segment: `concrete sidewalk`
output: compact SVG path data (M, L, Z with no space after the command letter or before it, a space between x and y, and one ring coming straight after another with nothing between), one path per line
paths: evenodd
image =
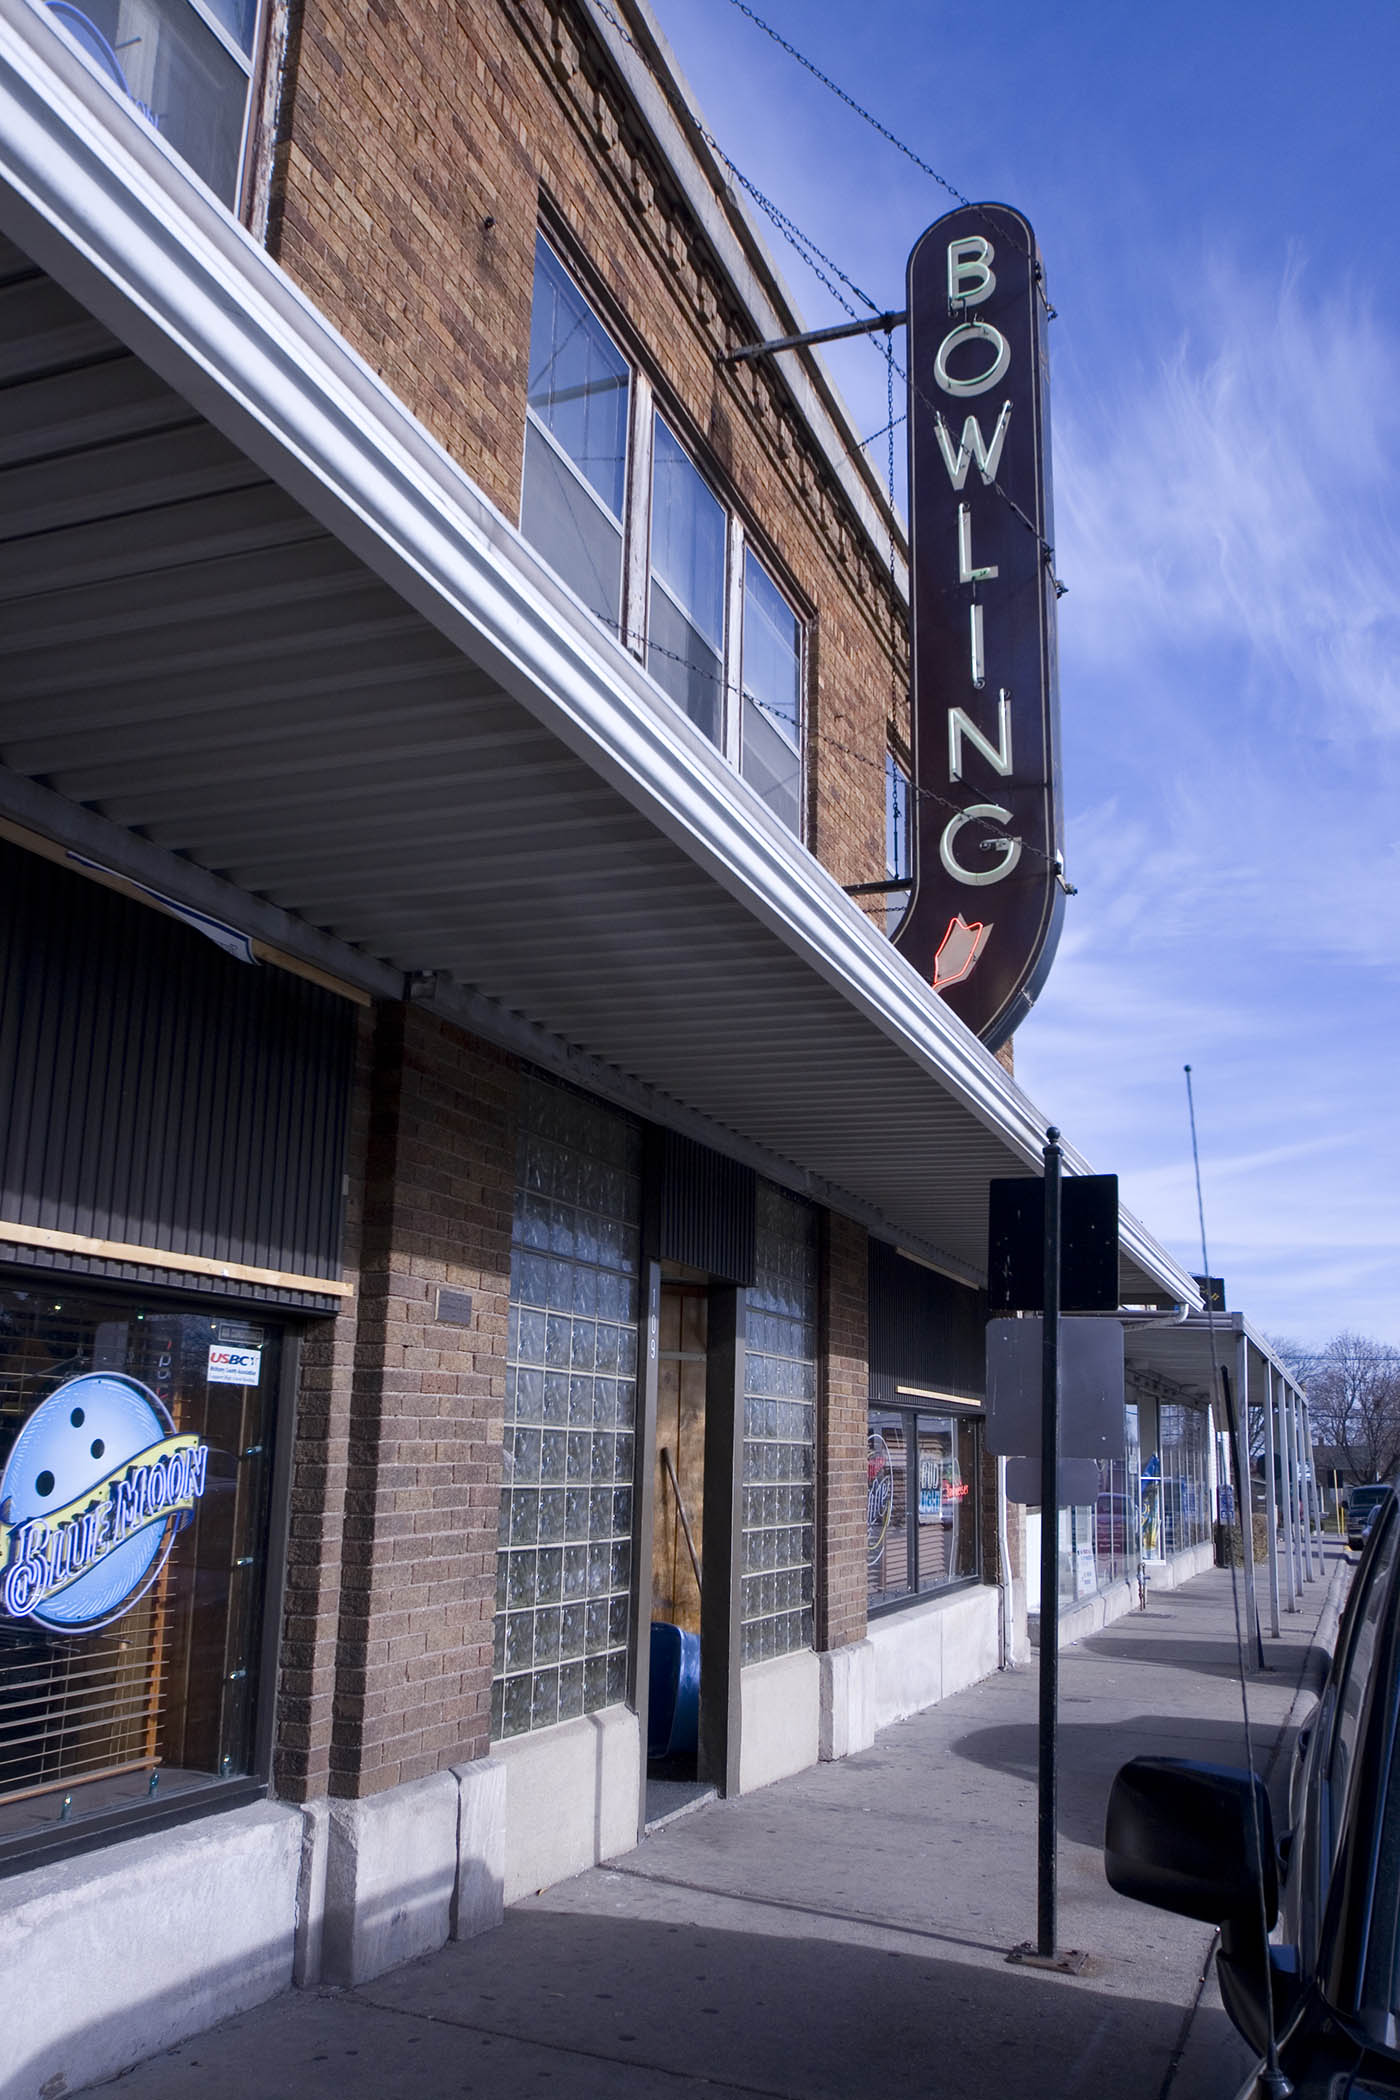
M501 1931L446 1949L353 1992L295 1992L93 2089L139 2100L422 2100L552 2093L570 2100L889 2099L1094 2095L1092 2100L1229 2100L1249 2060L1214 1996L1210 1929L1121 1900L1106 1887L1100 1854L1107 1786L1121 1761L1147 1751L1240 1762L1242 1730L1230 1574L1213 1570L1063 1653L1061 1671L1060 1942L1091 1957L1083 1976L1049 1975L1007 1965L1007 1950L1035 1935L1036 1669L1000 1675L884 1733L871 1751L734 1802L715 1803L663 1828L636 1852L512 1908ZM1281 1641L1266 1640L1268 1675L1249 1681L1256 1754L1286 1781L1293 1729L1311 1701L1309 1658L1345 1591L1346 1557L1333 1551Z

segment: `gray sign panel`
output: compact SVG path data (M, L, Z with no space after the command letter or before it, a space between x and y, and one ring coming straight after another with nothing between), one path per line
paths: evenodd
M1061 1320L1060 1369L1060 1450L1062 1459L1123 1459L1125 1452L1123 1328L1117 1320L1067 1317ZM1041 1445L1043 1325L1039 1316L991 1320L987 1326L987 1448L995 1454L1039 1460Z

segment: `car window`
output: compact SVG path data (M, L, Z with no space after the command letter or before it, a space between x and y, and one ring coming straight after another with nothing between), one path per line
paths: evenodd
M1400 1733L1395 1734L1392 1744L1376 1853L1368 1935L1361 1991L1361 2007L1368 2029L1383 2046L1394 2049L1399 2039L1397 2016L1400 2012Z
M1348 1793L1354 1774L1356 1749L1377 1642L1388 1597L1390 1575L1400 1537L1400 1522L1390 1521L1376 1541L1376 1551L1365 1570L1367 1590L1358 1601L1358 1609L1339 1693L1332 1735L1328 1750L1324 1789L1326 1830L1322 1851L1324 1875L1335 1855L1346 1810Z

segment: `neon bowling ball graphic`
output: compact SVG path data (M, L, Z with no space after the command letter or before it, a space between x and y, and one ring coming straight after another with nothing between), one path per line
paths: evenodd
M10 1524L19 1525L65 1506L174 1430L157 1398L134 1379L116 1373L90 1373L77 1377L54 1391L30 1416L12 1448L0 1482L0 1506ZM57 1630L78 1630L112 1619L143 1588L159 1558L168 1523L162 1518L136 1532L58 1593L45 1598L29 1616Z

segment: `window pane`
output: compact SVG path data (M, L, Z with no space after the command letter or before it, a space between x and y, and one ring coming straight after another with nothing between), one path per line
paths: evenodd
M701 641L717 654L723 652L726 521L724 510L660 417L655 422L651 540L651 567L654 578L661 582Z
M742 734L742 772L778 816L794 830L801 830L801 629L798 620L753 554L746 554L742 668L744 703Z
M576 469L619 523L623 514L630 373L624 359L544 241L537 238L527 393L528 405Z
M801 762L799 755L746 694L743 713L742 773L783 823L799 835L802 829Z
M249 75L183 0L87 0L82 9L66 0L51 0L50 12L106 76L133 99L172 146L227 204L236 198ZM226 22L237 39L250 49L256 0L218 0L212 10Z
M801 666L801 631L799 622L759 562L750 553L746 555L742 678L744 691L795 749L800 744L801 718L800 672Z
M871 1414L869 1421L867 1503L868 1600L871 1607L893 1601L909 1594L909 1512L907 1455L904 1419L899 1414Z
M921 1592L945 1586L978 1573L977 1530L977 1497L979 1430L977 1423L959 1418L919 1418L917 1426L918 1450L917 1506L918 1528L918 1587Z
M911 819L911 785L909 776L892 751L886 750L886 844L885 857L886 877L891 880L908 878L912 871ZM885 909L885 931L890 936L898 926L908 906L908 892L895 892L889 896Z
M722 658L690 624L658 582L653 584L650 597L648 667L653 677L709 739L718 743L722 729Z
M280 1330L260 1317L255 1323L68 1290L65 1284L0 1290L0 1490L17 1525L0 1602L0 1837L53 1826L57 1794L71 1790L72 1818L179 1795L252 1769Z
M207 11L216 18L243 50L251 56L257 13L258 0L206 0Z
M527 424L521 530L549 565L595 615L616 631L620 623L622 556L622 531L535 424Z

